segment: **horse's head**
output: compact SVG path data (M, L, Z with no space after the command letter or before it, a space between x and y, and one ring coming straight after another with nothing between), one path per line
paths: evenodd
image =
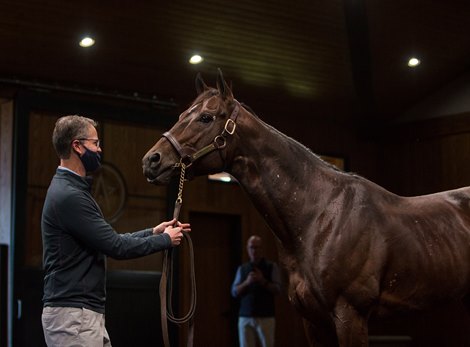
M179 174L181 165L186 166L186 178L223 171L230 163L233 153L235 139L236 121L241 106L234 98L231 90L223 78L220 69L217 80L217 89L208 87L198 74L196 81L196 88L198 92L198 96L188 109L181 114L176 124L167 132L157 142L143 157L143 171L149 182L157 184L167 184L171 177Z

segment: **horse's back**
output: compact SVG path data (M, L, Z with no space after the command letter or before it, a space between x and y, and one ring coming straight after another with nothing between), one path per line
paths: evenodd
M433 194L399 199L400 203L389 207L388 220L384 221L383 231L384 235L383 240L387 254L382 281L382 301L394 305L401 303L416 308L424 307L433 302L451 298L459 298L467 294L470 284L470 188L463 188L455 190L442 192Z

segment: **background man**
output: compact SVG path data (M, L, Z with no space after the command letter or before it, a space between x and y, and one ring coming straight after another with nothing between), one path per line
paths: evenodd
M234 281L232 285L232 296L240 299L240 306L238 326L240 347L255 347L257 337L263 347L273 347L274 343L275 321L274 296L280 292L280 279L278 267L275 263L267 261L263 256L262 241L261 237L254 235L248 239L247 246L247 250L250 261L238 267Z

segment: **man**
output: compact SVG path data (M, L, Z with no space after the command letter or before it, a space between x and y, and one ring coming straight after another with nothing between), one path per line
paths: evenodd
M255 347L257 337L263 347L274 347L274 341L275 323L274 300L274 296L280 292L280 279L278 267L275 263L267 261L263 256L262 243L261 237L254 235L248 239L247 246L247 250L250 261L238 267L237 272L232 287L232 296L240 299L240 305L238 326L240 347Z
M89 118L74 115L60 118L56 123L52 138L53 145L60 159L60 164L48 189L43 210L41 223L43 244L43 261L45 269L42 323L47 346L77 346L96 347L111 346L108 334L105 327L106 273L106 255L118 259L129 259L143 256L179 245L184 232L190 231L190 225L180 223L174 220L162 223L155 227L129 234L118 234L104 219L99 207L90 193L91 186L86 174L97 170L100 166L100 144L96 129L97 123Z

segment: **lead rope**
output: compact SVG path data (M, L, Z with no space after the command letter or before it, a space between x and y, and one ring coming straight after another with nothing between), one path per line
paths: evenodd
M173 247L164 251L163 268L159 290L161 306L161 322L164 347L170 347L168 328L168 320L178 325L188 323L188 330L187 347L193 347L194 327L194 316L196 305L196 287L194 263L194 256L192 240L189 233L183 232L183 236L188 242L190 269L191 294L190 301L190 307L186 315L179 317L175 317L172 306L173 259ZM186 166L181 159L178 165L181 169L178 195L175 204L173 218L178 220L179 215L182 204L182 196Z

